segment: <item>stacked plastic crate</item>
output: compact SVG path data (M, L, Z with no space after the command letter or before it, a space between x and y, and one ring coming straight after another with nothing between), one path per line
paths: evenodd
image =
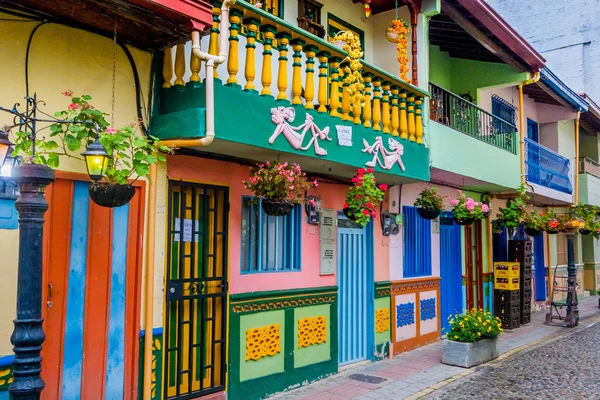
M520 326L521 299L520 292L520 264L517 262L496 262L494 265L494 315L500 318L504 329L514 329Z
M509 241L509 260L511 261L520 263L520 323L525 324L529 323L531 319L532 280L532 272L533 250L531 240L528 239L524 240L515 240Z

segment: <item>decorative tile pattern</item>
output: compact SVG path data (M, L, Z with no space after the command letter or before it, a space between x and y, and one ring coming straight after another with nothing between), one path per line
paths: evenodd
M440 288L440 282L426 282L424 283L404 284L396 285L392 286L391 290L392 294L398 294L419 292L438 289Z
M300 307L313 305L326 304L330 304L336 302L336 295L334 292L333 294L320 296L302 298L287 300L276 299L261 301L254 301L247 303L233 305L231 310L235 313L248 313L260 311L265 311Z
M5 390L8 388L9 384L13 382L12 370L10 366L8 367L0 368L0 389Z
M258 360L263 357L269 356L273 356L281 352L281 347L280 324L274 324L263 327L246 330L246 361L251 360Z
M414 310L415 312L415 304L412 302L405 303L396 305L396 327L400 327L408 325L411 325L415 323Z
M312 318L306 318L298 320L298 348L307 347L314 344L326 343L326 338L327 328L325 315Z
M436 318L436 298L430 298L428 299L420 300L420 320L424 321Z
M376 333L381 333L389 330L390 328L390 312L389 308L382 308L376 310Z

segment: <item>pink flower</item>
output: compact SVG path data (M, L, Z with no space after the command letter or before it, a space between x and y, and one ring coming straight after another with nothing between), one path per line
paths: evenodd
M366 170L363 168L359 168L357 171L357 175L360 176L362 176L365 172L366 174Z
M266 167L267 166L271 165L270 164L268 160L265 162Z
M372 217L375 218L377 217L377 215L376 211L373 211L371 214Z
M454 199L450 201L450 205L453 207L457 206L459 202L459 200L458 199Z
M489 207L485 204L482 204L481 209L482 207L482 212L487 213L489 211Z
M255 3L255 7L256 7L260 9L262 9L262 5L263 6L261 2L257 2Z
M313 183L314 187L318 187L318 182L316 179Z
M78 105L75 103L71 103L70 105L69 103L68 109L70 110L74 110L78 108Z
M309 199L309 204L310 202L311 206L315 206L316 204L316 202L314 198L310 198L312 199Z
M288 164L286 161L283 165L283 167L287 167L288 165Z
M373 173L374 171L374 169L372 168L368 168L367 172L369 173Z
M115 134L117 132L113 127L109 127L105 129L105 133L110 134Z
M67 97L71 97L73 95L73 91L69 89L70 90L67 90L63 92L61 92L61 94Z
M289 188L291 190L295 189L294 188L294 185L290 185Z
M479 206L482 204L479 202L475 202L475 204L474 202L475 206Z
M367 216L371 214L371 212L369 210L363 209L362 213Z
M346 201L343 205L343 208L349 208L349 206L347 202Z
M469 211L473 211L475 207L476 206L472 203L468 203L467 202L466 207Z
M386 184L381 184L380 186L379 184L379 189L383 191L386 191L388 189L388 185Z

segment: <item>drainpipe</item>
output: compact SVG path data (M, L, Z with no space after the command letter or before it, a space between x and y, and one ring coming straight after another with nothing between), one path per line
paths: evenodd
M579 135L580 117L581 111L578 109L575 122L575 148L576 146L575 152L576 152L574 165L575 181L575 192L573 197L574 201L574 205L579 204L579 173L578 169L579 165Z
M157 180L157 166L153 163L150 167L150 186L148 204L148 223L146 257L146 273L145 322L143 393L143 400L151 400L152 373L152 338L154 306L154 293L155 243ZM195 56L206 62L205 94L206 98L206 122L205 137L196 139L168 140L161 141L161 145L184 147L202 147L210 145L214 139L215 134L214 121L214 67L225 62L227 55L227 43L228 39L224 32L228 32L229 14L229 9L237 0L225 0L221 6L220 41L220 54L216 57L200 50L200 35L198 31L192 31L192 51Z
M533 84L539 81L540 77L540 73L539 71L534 74L532 78L525 81L518 85L519 95L519 107L520 131L520 157L521 185L526 186L525 163L524 155L525 151L525 146L524 137L525 139L526 126L524 113L523 98L523 86Z

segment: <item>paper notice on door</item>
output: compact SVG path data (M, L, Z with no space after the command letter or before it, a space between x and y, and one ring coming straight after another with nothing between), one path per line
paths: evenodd
M352 128L351 126L347 126L335 125L338 137L338 145L340 146L344 146L351 147L352 145Z
M174 227L174 242L179 242L181 239L181 233L183 234L183 242L188 243L192 242L193 228L193 224L191 219L185 219L183 225L183 232L181 232L181 223L180 219L176 217ZM198 243L199 237L198 232L194 236L194 242ZM199 229L199 222L197 219L195 222L197 232Z

